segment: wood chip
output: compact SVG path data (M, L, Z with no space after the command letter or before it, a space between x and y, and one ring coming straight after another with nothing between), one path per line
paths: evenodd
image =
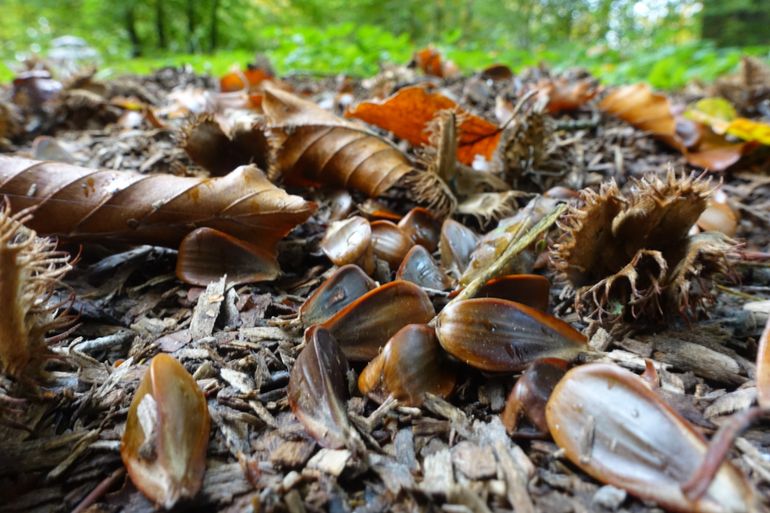
M270 455L270 460L273 465L279 468L298 468L303 466L308 460L312 454L315 448L315 443L308 440L288 440L281 443Z
M490 478L495 476L497 472L497 462L493 451L490 446L479 446L468 441L463 441L455 445L451 450L453 463L456 468L471 480L477 480Z
M199 298L193 312L189 330L193 340L197 340L206 337L211 336L217 318L219 314L224 297L225 289L225 275L219 280L209 284Z
M346 449L342 449L334 450L322 448L309 460L307 468L321 471L331 475L337 477L341 474L350 460L352 455L350 451Z
M738 411L742 411L748 409L757 397L757 391L756 387L747 387L726 394L716 399L704 412L705 417L709 419L722 415L731 414Z
M419 485L420 489L429 494L441 494L446 495L455 484L451 453L448 449L444 449L423 458L423 480Z

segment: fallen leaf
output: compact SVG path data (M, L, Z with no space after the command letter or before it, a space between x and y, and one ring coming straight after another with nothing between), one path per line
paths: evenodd
M619 487L643 499L654 501L667 509L683 512L745 512L753 510L753 493L743 474L730 463L723 463L711 485L701 499L689 501L681 489L703 462L708 446L702 435L635 374L611 364L587 364L570 370L555 388L546 406L546 420L554 440L572 463L599 481Z
M551 114L557 114L566 111L572 111L578 109L593 98L597 93L597 89L594 83L589 80L575 80L571 81L563 78L559 78L538 84L538 95L548 97L546 111Z
M257 86L264 81L273 78L273 74L270 70L259 67L250 66L243 70L235 69L225 74L219 79L220 87L220 91L225 92L232 92L247 89L247 90Z
M754 148L754 143L732 143L706 126L686 119L678 119L673 115L670 103L666 96L652 91L646 84L636 84L617 88L605 97L599 105L600 109L616 116L634 126L649 133L682 153L689 164L714 171L722 171L734 164L745 154ZM683 130L686 126L691 136L685 138Z
M314 325L306 334L306 345L297 358L291 372L288 388L288 400L294 414L322 447L333 449L338 449L346 446L352 431L348 418L345 402L348 395L346 378L348 370L348 363L338 344L329 331Z
M110 239L175 247L196 227L208 227L253 244L274 259L278 242L298 224L304 222L315 209L315 205L297 196L292 196L274 185L255 166L241 166L224 177L207 179L160 174L143 175L138 173L92 169L60 163L35 161L22 158L0 156L0 194L6 194L14 210L35 206L35 215L29 226L41 233L76 240Z
M408 159L394 145L354 124L337 117L314 104L285 91L271 87L265 87L263 106L276 147L275 161L268 175L272 178L282 177L286 183L301 186L317 186L322 184L331 186L358 190L372 197L379 196L408 174L415 171Z
M717 98L705 98L688 107L684 114L686 118L696 121L708 126L717 134L728 134L748 142L756 142L770 146L770 125L738 116L734 107L726 99L715 97Z
M205 397L194 379L176 359L169 355L162 353L153 358L132 400L121 445L121 456L131 479L137 488L151 500L167 509L172 508L180 498L193 498L200 489L205 471L210 424L209 413Z
M456 65L451 61L444 60L440 52L431 46L415 51L412 61L420 70L427 75L443 78L448 78L457 75L459 71Z
M452 109L457 113L460 121L458 128L459 138L457 150L457 160L467 165L471 165L476 155L480 155L487 160L491 159L498 145L502 131L498 126L478 116L468 113L458 106L454 101L439 93L431 92L420 86L404 87L390 97L380 101L376 100L362 102L345 113L346 117L357 118L392 132L398 137L406 140L416 146L427 145L430 141L430 135L425 131L429 123L441 110Z
M729 123L725 129L726 133L732 135L749 142L756 142L765 145L770 145L770 126L766 123L751 120L744 118L736 118Z

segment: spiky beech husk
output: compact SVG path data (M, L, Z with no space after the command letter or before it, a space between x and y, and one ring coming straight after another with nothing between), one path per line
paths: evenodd
M208 170L215 176L222 176L241 165L255 164L262 169L268 169L271 164L271 146L262 117L253 114L238 112L228 118L218 117L205 113L193 118L183 126L179 136L179 145L194 162Z
M34 231L25 227L24 223L30 220L32 216L30 209L23 210L11 215L7 203L0 211L0 302L3 312L0 316L0 371L17 378L34 378L42 369L44 363L50 356L46 334L54 330L63 328L72 323L73 318L57 313L61 305L51 301L52 291L63 275L71 269L69 254L56 250L56 243L50 239L38 237Z
M525 110L517 116L510 126L503 131L499 145L493 160L494 165L513 189L534 192L542 192L562 181L572 168L572 163L578 161L573 155L572 145L558 138L553 120L544 113L544 104L537 103L532 107Z
M447 217L453 213L457 206L457 201L453 193L447 184L436 173L414 169L402 177L398 183L404 187L409 198L429 209L438 218L442 219Z
M664 179L652 176L635 182L629 193L624 195L613 182L602 185L599 191L585 190L581 192L582 207L572 207L560 224L565 234L552 250L551 259L563 279L574 289L576 309L583 317L610 324L625 320L642 319L653 322L663 319L674 311L689 318L706 309L712 301L713 278L728 271L726 256L736 243L717 232L706 232L692 236L688 234L705 207L712 189L710 183L698 177L678 177L670 169Z

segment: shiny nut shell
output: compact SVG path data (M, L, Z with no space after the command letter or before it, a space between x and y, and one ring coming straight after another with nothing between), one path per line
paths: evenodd
M474 367L487 371L508 372L522 370L535 359L550 357L571 360L585 349L586 338L563 321L522 304L493 298L479 298L450 303L437 317L436 332L442 347L458 359Z

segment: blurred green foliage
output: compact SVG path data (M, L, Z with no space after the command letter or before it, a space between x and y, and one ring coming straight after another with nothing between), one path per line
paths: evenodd
M46 52L52 39L65 34L80 36L100 52L102 73L147 72L159 66L189 63L199 70L219 75L235 64L250 62L256 53L264 53L281 73L306 72L321 74L344 73L360 76L374 75L383 62L407 63L415 49L432 43L465 70L476 70L493 63L506 63L515 69L547 62L558 69L581 65L607 83L625 83L643 80L663 90L681 87L693 79L708 81L735 68L742 54L770 57L770 45L718 47L719 40L700 38L731 10L741 9L741 16L756 19L770 12L770 7L754 0L731 1L655 0L436 0L429 2L408 0L3 0L0 21L0 82L13 76L11 68L27 55ZM736 22L732 21L730 42L735 44Z

